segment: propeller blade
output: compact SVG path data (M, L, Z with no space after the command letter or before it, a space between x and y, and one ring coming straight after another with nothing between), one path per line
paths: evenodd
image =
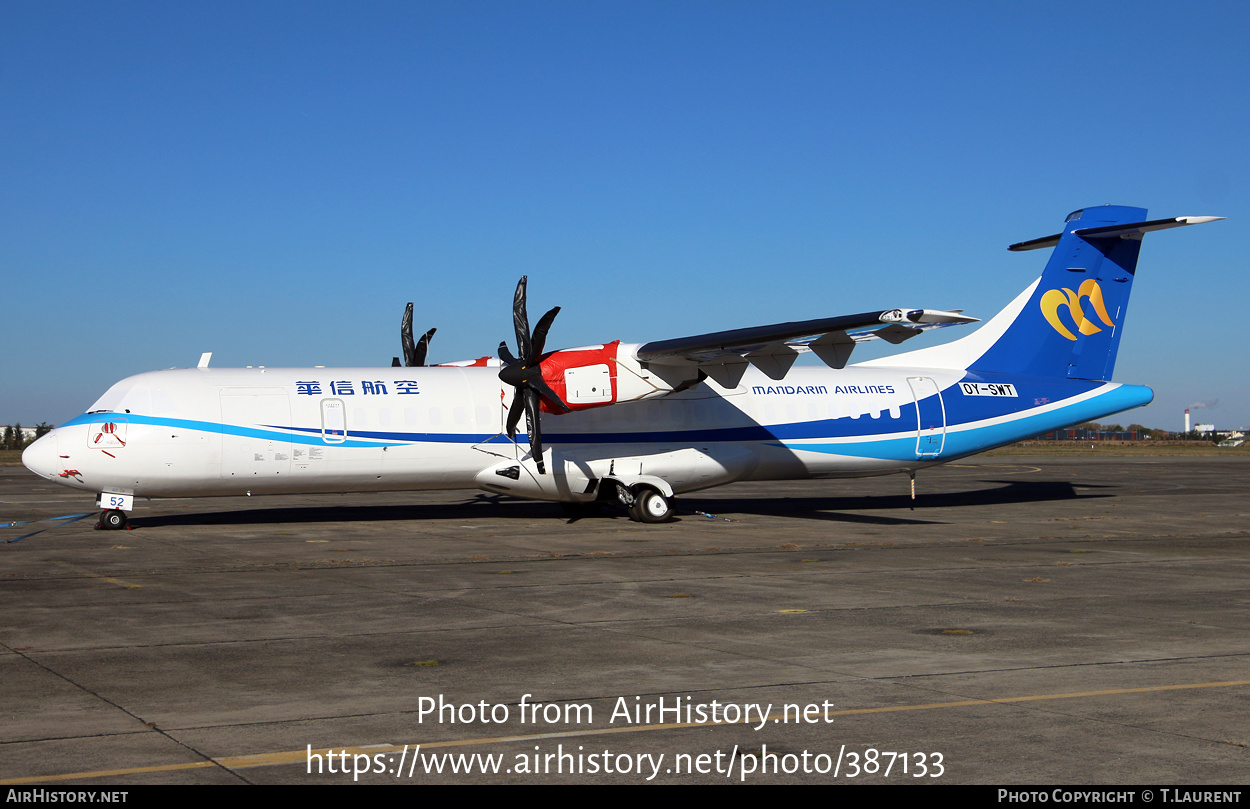
M536 360L543 352L547 334L556 316L560 311L561 307L558 306L553 308L543 315L534 330L532 337L532 347L534 354L533 360Z
M426 359L430 342L437 329L433 328L424 333L417 343L414 352L415 366L424 366L426 363Z
M508 413L506 424L506 433L510 439L515 439L516 433L516 428L524 408L522 391L519 389L514 393L514 397Z
M413 321L413 303L409 302L406 307L401 323L401 341L403 348L404 358L406 366L411 367L419 364L416 360L416 355L414 342L412 325Z
M514 318L514 327L520 358L527 362L532 358L531 343L526 304L526 294L527 276L522 276L519 281L514 296L513 312Z
M529 387L562 409L563 412L569 412L572 410L545 381L539 372L534 378L529 381Z
M540 475L545 475L545 467L543 459L543 450L541 436L539 401L538 393L531 388L526 388L523 392L524 401L528 425L528 433L531 457L536 461L537 469Z
M572 410L543 379L539 358L543 351L548 332L561 307L554 307L543 315L534 331L530 333L527 310L527 276L522 276L517 284L513 305L514 327L517 343L519 358L513 356L504 341L499 344L499 356L504 364L499 373L500 381L514 388L513 400L506 421L506 431L509 438L514 440L522 409L526 412L531 450L539 474L545 474L541 433L541 406L543 397L566 413Z

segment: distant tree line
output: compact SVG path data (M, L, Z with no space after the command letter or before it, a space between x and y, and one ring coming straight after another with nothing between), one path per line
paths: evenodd
M1139 432L1148 435L1152 434L1154 431L1139 424L1131 424L1126 428L1117 423L1109 424L1101 424L1097 422L1087 422L1077 425L1072 425L1076 428L1081 429L1085 429L1096 432L1121 432L1130 431Z
M28 446L38 438L49 432L54 426L45 422L41 422L36 426L34 436L28 438L22 428L20 424L6 426L0 439L0 450L21 450Z
M1072 426L1079 429L1086 429L1097 432L1117 432L1126 431L1139 433L1150 438L1168 440L1202 440L1218 442L1222 437L1215 433L1199 433L1193 430L1188 433L1180 431L1173 432L1157 428L1148 428L1140 424L1130 424L1126 429L1117 424L1100 424L1095 421Z

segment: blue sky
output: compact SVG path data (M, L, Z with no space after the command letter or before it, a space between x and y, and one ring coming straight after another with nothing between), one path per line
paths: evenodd
M416 301L416 327L438 326L433 362L482 356L511 334L509 302L518 276L529 274L532 311L563 305L548 346L663 339L708 331L900 306L960 309L988 318L1041 273L1045 252L1007 253L1007 244L1053 233L1072 209L1109 202L1147 207L1151 216L1222 215L1229 221L1147 236L1115 378L1153 386L1155 404L1120 418L1178 430L1185 406L1215 402L1194 420L1250 426L1246 259L1250 12L1243 3L1135 4L602 2L0 3L0 13L0 276L3 287L0 423L69 420L124 375L194 363L209 350L215 365L389 365L405 301Z

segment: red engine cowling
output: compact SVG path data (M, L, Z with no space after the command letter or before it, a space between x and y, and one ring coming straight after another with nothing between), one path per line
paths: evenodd
M545 355L539 360L544 381L561 397L571 410L582 410L614 404L617 400L617 356L620 340L605 345L558 350ZM541 405L542 412L556 414L562 412L543 399Z

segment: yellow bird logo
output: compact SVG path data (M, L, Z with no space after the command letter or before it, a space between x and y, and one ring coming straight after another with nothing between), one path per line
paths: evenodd
M1086 316L1081 302L1085 298L1103 324L1110 327L1115 325L1107 313L1100 285L1093 279L1086 279L1076 292L1068 288L1048 290L1040 299L1040 308L1045 318L1058 333L1070 340L1076 341L1077 337L1059 318L1060 307L1066 307L1073 322L1080 334L1089 335L1103 330Z

